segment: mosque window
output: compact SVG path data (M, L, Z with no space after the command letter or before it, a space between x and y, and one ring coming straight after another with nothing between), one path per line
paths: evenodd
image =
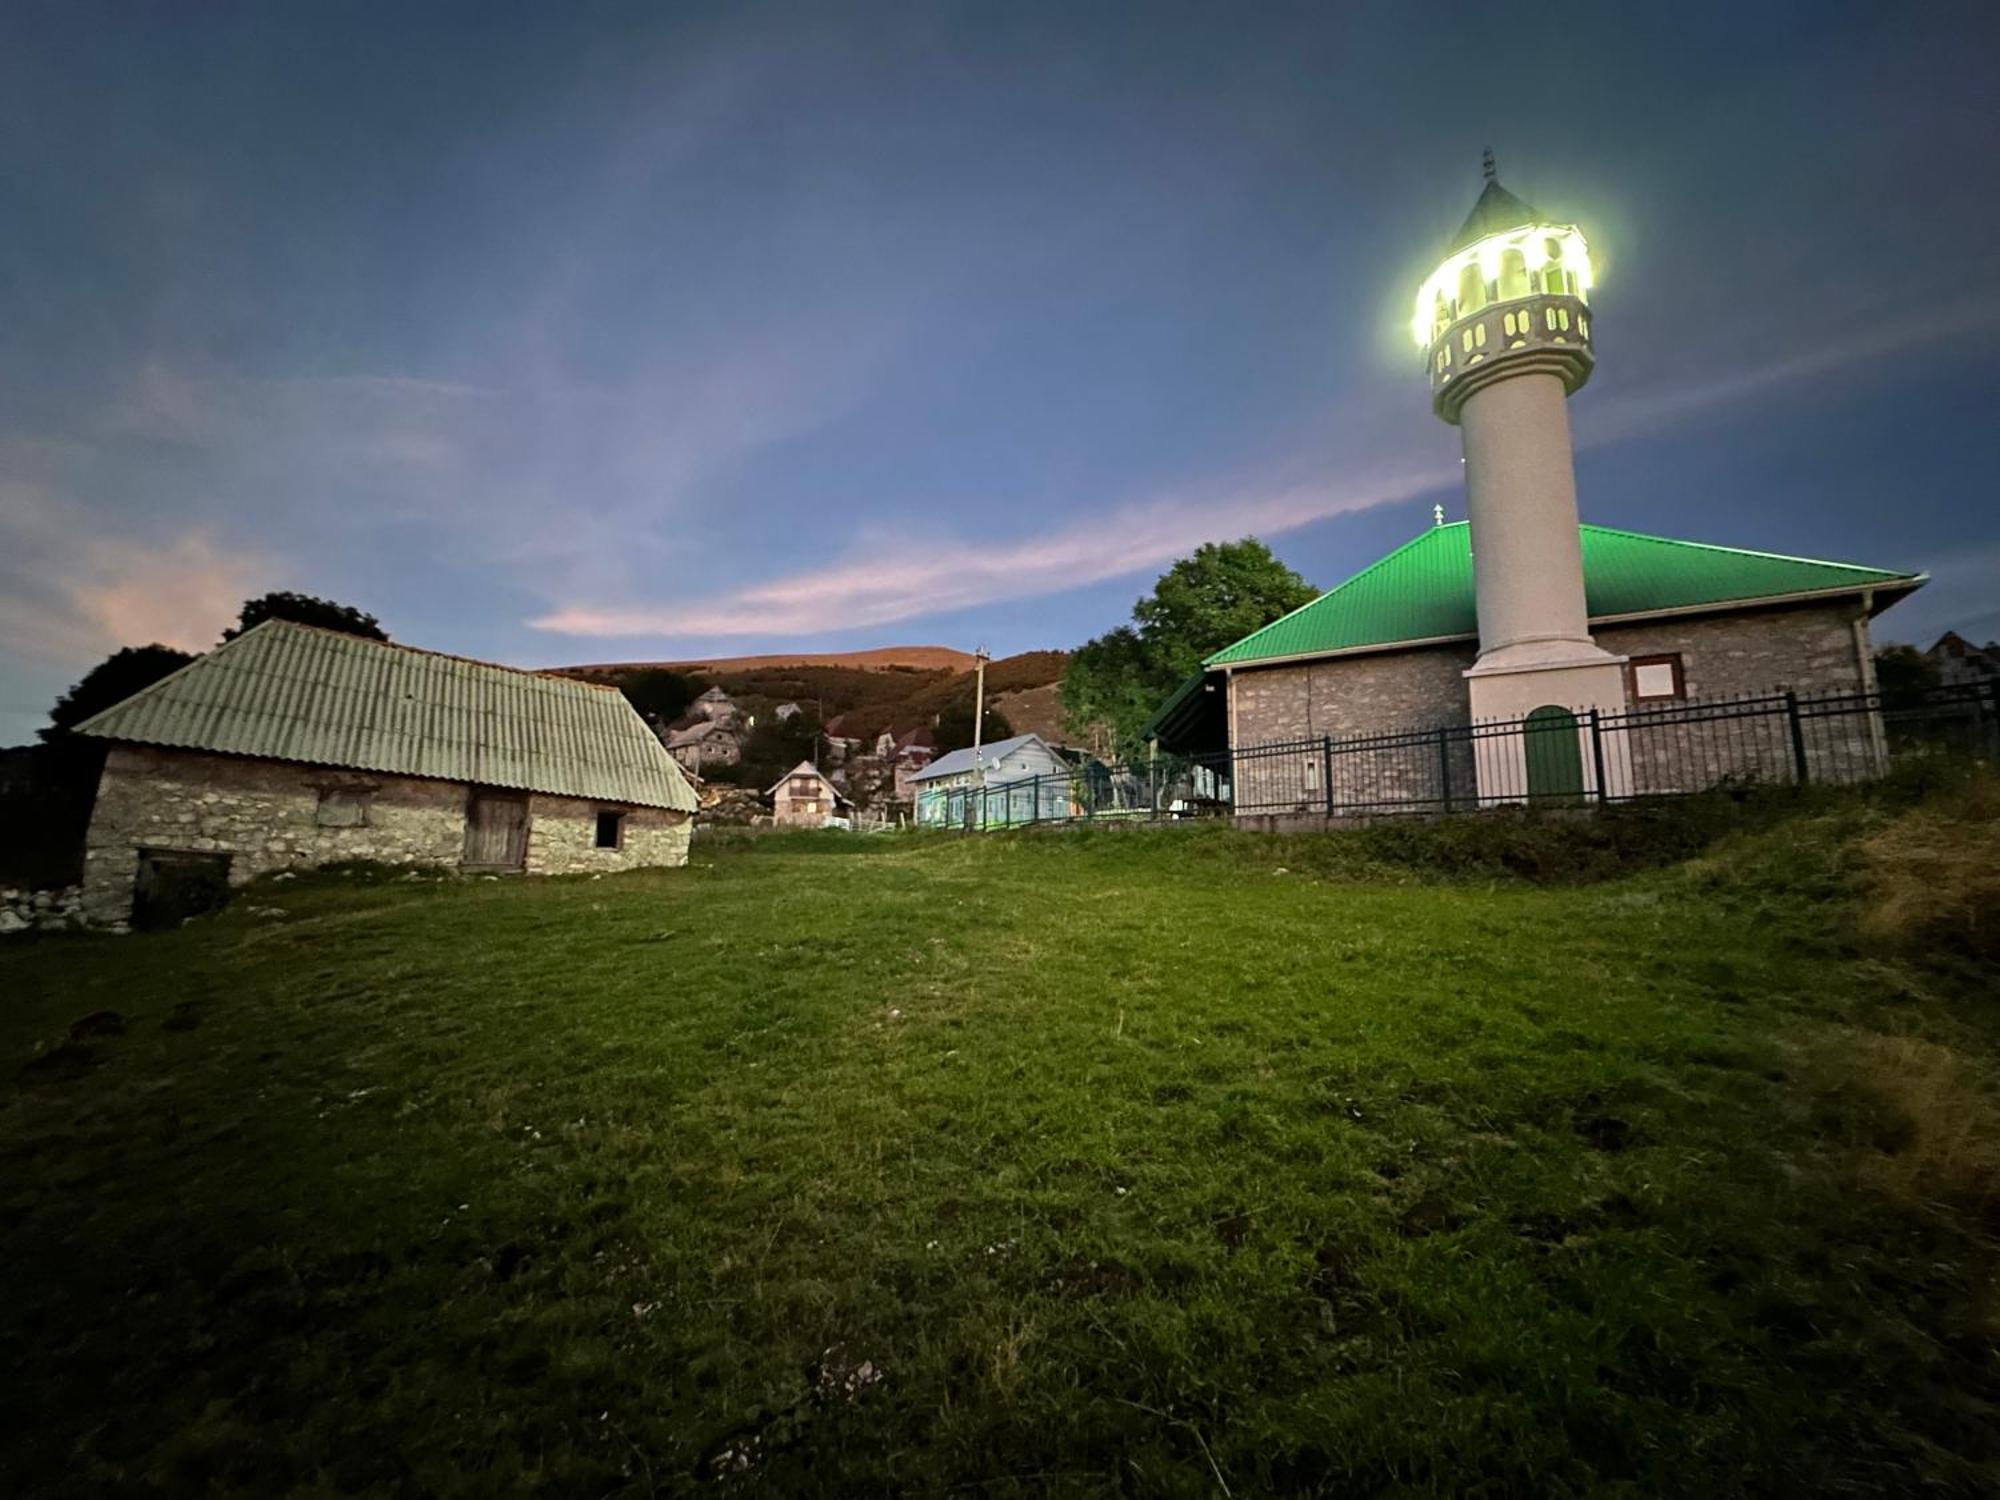
M1544 319L1547 330L1553 332L1556 327L1556 313L1553 306L1544 306Z
M1464 352L1470 353L1473 347L1473 332L1470 327L1462 331L1461 339Z
M1653 656L1636 656L1629 659L1627 669L1631 696L1639 701L1652 700L1681 699L1686 697L1685 673L1682 658L1679 654L1664 654Z
M1509 312L1504 315L1503 321L1504 331L1509 337L1514 336L1517 330L1516 321L1516 314Z
M1589 338L1589 323L1587 318L1580 315L1578 321L1580 334L1585 338Z
M1502 252L1500 260L1498 283L1499 300L1512 300L1528 294L1528 278L1525 257L1521 249L1511 248Z
M1487 327L1483 322L1475 326L1475 345L1483 348L1487 342Z

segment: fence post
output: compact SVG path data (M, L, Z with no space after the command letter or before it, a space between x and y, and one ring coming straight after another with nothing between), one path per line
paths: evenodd
M1590 712L1590 729L1595 780L1598 801L1601 806L1608 802L1608 789L1606 784L1604 755L1600 721L1601 709L1593 707Z
M1807 752L1798 700L1796 692L1788 689L1785 695L1795 772L1795 783L1802 786L1807 783L1809 775Z
M1332 780L1332 740L1330 736L1322 736L1322 763L1323 795L1326 816L1331 817L1334 807L1334 798Z
M1452 794L1448 730L1441 725L1435 732L1437 743L1442 810L1448 813L1452 811Z

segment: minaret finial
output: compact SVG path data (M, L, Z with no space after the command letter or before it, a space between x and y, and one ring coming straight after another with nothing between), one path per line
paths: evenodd
M1490 147L1484 150L1482 154L1482 170L1484 179L1488 182L1493 182L1497 180L1497 172L1494 154Z
M1445 524L1445 511L1441 503L1433 506L1434 526L1441 527Z

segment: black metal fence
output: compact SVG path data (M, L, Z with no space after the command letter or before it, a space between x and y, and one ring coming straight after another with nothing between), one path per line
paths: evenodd
M1067 772L931 790L918 805L919 823L976 830L1078 821L1129 821L1228 815L1352 817L1448 813L1509 804L1580 805L1692 794L1731 784L1852 784L1881 776L1899 756L1941 750L2000 757L2000 681L1927 690L1922 695L1887 701L1878 693L1775 693L1727 699L1641 705L1614 712L1544 708L1522 719L1485 721L1358 737L1324 737L1246 746L1215 754L1118 765L1089 760Z

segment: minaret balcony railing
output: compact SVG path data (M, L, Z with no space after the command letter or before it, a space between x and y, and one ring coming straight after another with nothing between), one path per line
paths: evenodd
M1486 305L1447 325L1432 341L1425 357L1435 407L1444 418L1455 421L1458 409L1476 388L1519 369L1542 368L1562 376L1567 392L1573 392L1587 380L1594 360L1588 304L1576 295L1533 295Z

